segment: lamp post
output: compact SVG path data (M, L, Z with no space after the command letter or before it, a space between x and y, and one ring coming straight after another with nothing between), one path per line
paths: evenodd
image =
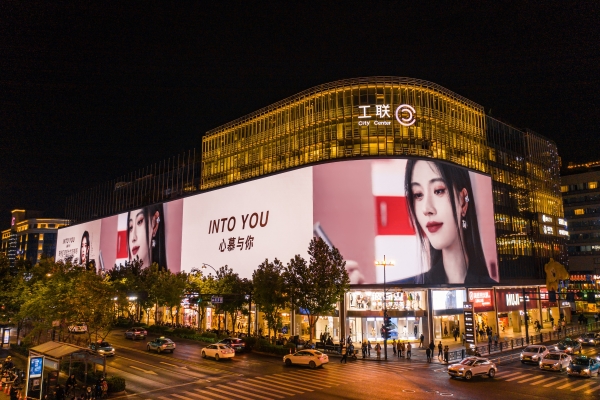
M387 300L386 277L386 266L394 266L394 260L387 261L385 255L384 256L383 261L379 260L375 261L375 266L384 266L384 299L383 303L384 315L384 325L386 325L384 331L384 359L387 360L387 326L386 322L387 314Z
M208 267L212 269L215 273L216 274L218 274L217 270L215 268L208 264L204 263L203 262L201 268L204 269L206 269Z

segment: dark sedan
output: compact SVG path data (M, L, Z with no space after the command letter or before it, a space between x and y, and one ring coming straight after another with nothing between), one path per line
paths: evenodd
M225 338L218 342L219 343L225 344L234 349L236 353L241 352L245 350L245 343L241 340L243 339L235 338Z
M143 328L137 327L133 328L131 328L126 331L124 335L126 339L130 339L134 340L139 339L145 339L147 335L147 331Z
M570 338L565 338L565 339L559 342L554 346L556 350L564 352L568 354L573 354L578 351L580 355L581 354L582 348L581 344L577 341L573 340Z
M600 344L600 334L598 333L591 332L583 334L578 338L578 342L579 342L583 345L590 345L595 346L599 344Z

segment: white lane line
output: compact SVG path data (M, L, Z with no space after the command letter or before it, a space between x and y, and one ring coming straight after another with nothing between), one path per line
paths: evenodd
M322 382L326 380L325 379L321 380L321 382L316 383L314 380L306 378L303 376L298 377L292 374L274 374L274 376L281 377L281 379L286 379L287 382L290 382L290 379L303 379L303 383L308 383L314 386L331 387L332 383L330 383Z
M246 390L245 390L234 388L228 385L218 385L219 387L224 386L227 390L235 392L243 393L244 395L249 396L260 399L267 400L273 400L270 398L264 397L257 394L251 393L250 393Z
M178 394L171 394L171 396L173 396L183 400L193 400L192 398L183 396Z
M521 376L513 377L509 379L506 379L507 382L508 380L508 382L517 380L521 379L525 377L531 376L531 374L522 374Z
M555 385L559 383L569 382L568 381L570 380L568 379L564 379L562 380L561 380L544 385L544 387L550 387Z
M249 382L251 381L248 380L244 381L244 384L251 386L253 386L261 390L268 391L270 395L271 393L269 392L274 392L280 394L286 395L290 395L291 394L286 391L277 389L274 389L269 387L267 388L261 385L261 384L265 385L261 382L257 382L260 384Z
M577 391L581 390L585 388L593 385L597 383L595 382L590 382L586 384L585 384L573 389L570 390L573 391Z
M513 373L500 373L496 374L496 378L497 377L502 379L517 375L521 375L523 373L521 372L517 372Z
M246 382L244 381L242 382L237 382L227 383L227 385L231 385L237 387L239 387L245 391L245 393L251 394L253 393L248 393L248 391L257 391L257 389L246 386ZM267 394L273 397L278 398L283 398L285 397L269 393L264 393L262 394Z
M191 396L194 398L204 400L213 400L211 399L192 392L190 391L185 391L186 395Z
M161 364L163 364L174 367L177 367L177 365L171 364L166 362L160 361Z
M591 389L584 392L586 394L590 394L594 392L595 391L600 390L600 385L596 387Z
M282 387L276 382L267 382L254 378L252 379L248 379L252 382L256 384L263 385L267 387L273 387L275 391L276 390L280 391L281 390L287 391L295 393L304 393L304 390L300 390L297 388L293 388Z
M579 383L577 381L573 381L571 382L570 382L564 385L562 385L556 388L557 389L561 389L577 384L575 383Z
M231 398L231 392L230 394L229 392L227 397L222 396L219 394L211 392L212 393L206 393L205 391L205 394L210 395L208 396L220 398L226 400L230 400ZM205 390L209 390L214 388L213 387L206 387Z
M284 380L281 378L276 377L272 376L269 376L269 378L258 376L260 377L256 377L256 379L263 380L269 382L273 382L271 381L277 382L278 385L284 386L288 386L292 388L300 388L304 390L305 391L313 391L313 389L315 389L314 385L312 386L307 386L300 384L295 383L293 384L289 383L289 380Z
M530 384L532 385L536 385L552 380L558 378L556 377L548 377L550 378L543 379L543 380L532 383Z
M317 385L324 383L328 384L329 385L338 385L344 382L344 379L340 377L322 377L314 376L310 375L300 374L300 378L304 382L309 382L313 383Z
M524 380L520 381L517 382L519 383L523 383L537 379L541 378L544 376L542 375L537 375L531 378L528 378Z
M227 398L231 398L232 394L229 390L224 390L217 387L208 387L207 389L212 391L216 391L227 395L230 396ZM253 399L239 395L234 395L244 400L253 400ZM227 389L226 387L223 388Z

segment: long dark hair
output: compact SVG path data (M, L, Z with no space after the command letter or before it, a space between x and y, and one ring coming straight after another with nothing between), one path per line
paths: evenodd
M86 261L86 265L90 263L90 255L91 245L90 241L89 232L85 230L82 236L81 240L82 242L85 237L87 245ZM83 246L81 246L81 241L80 244L80 255L79 262L81 265L82 261L82 258Z
M164 270L168 269L167 263L165 233L165 218L162 204L157 204L141 208L144 217L145 231L147 236L146 238L150 252L150 265L145 265L142 267L148 267L153 263L158 263L159 269ZM156 212L158 212L160 220L156 233L153 238L151 233L152 227L150 222ZM128 253L131 257L131 250L129 247L129 241L130 231L128 228L127 233ZM127 215L127 221L129 221L131 217L131 211L129 211Z
M405 174L405 191L407 198L407 206L412 226L415 230L424 251L426 251L426 236L417 219L414 204L414 197L412 191L412 177L415 164L420 161L432 163L435 167L446 185L456 227L464 254L468 263L467 276L464 283L490 282L490 278L482 246L476 210L476 203L468 170L464 168L452 166L447 163L429 160L410 159L407 163ZM416 277L416 283L447 283L446 274L443 264L442 251L435 249L429 242L429 250L430 270ZM457 194L465 188L469 197L469 205L463 218L466 222L467 228L463 230L461 236L462 222L457 219L457 207L456 202Z

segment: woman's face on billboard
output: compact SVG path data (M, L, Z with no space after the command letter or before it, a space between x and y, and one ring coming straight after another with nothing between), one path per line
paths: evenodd
M89 244L87 239L84 235L84 237L82 237L81 246L81 250L80 263L83 264L87 264L88 260L89 248Z
M419 161L415 163L411 183L412 195L416 217L421 228L427 237L431 245L438 250L446 250L460 245L459 234L456 223L458 216L453 215L451 202L456 199L450 199L450 193L446 183L443 179L434 163L423 161ZM457 214L460 212L457 206Z
M145 267L149 266L149 254L148 235L146 229L147 224L146 223L144 213L142 209L130 211L128 225L129 249L130 261L138 258L143 262L143 266Z

